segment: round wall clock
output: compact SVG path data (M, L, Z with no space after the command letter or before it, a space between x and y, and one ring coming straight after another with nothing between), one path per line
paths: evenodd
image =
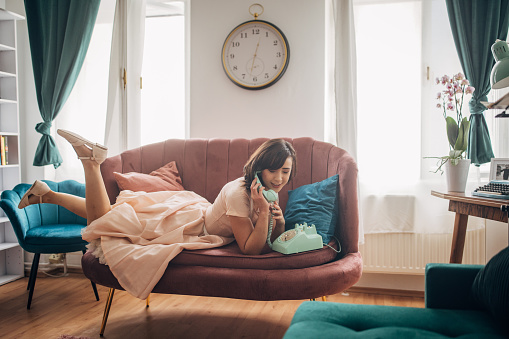
M222 63L226 74L231 81L242 88L253 90L257 90L266 88L277 82L284 74L288 66L290 54L288 41L282 31L274 25L268 22L254 19L256 20L244 22L232 30L225 40L222 51Z

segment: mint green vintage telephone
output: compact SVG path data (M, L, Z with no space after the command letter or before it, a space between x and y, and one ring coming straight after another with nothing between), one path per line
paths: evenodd
M316 231L315 225L308 226L307 223L299 224L295 224L295 229L289 230L280 235L273 243L270 241L273 227L273 216L271 212L269 224L269 230L267 238L267 244L275 251L285 254L290 254L318 249L323 247L322 237ZM273 206L274 202L278 200L278 195L274 190L263 191L262 193L266 200ZM255 175L257 183L262 184L258 175L261 171L257 171Z

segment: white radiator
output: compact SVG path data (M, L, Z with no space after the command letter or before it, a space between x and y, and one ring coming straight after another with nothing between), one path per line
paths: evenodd
M452 234L422 234L400 233L388 233L386 234L365 234L365 244L360 246L360 251L362 255L364 272L375 273L396 273L423 274L427 263L449 263L452 238ZM462 264L485 264L485 229L467 231Z

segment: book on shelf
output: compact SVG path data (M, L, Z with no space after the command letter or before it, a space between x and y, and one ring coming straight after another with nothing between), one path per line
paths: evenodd
M8 163L8 147L7 136L0 136L0 162L1 160L0 164L3 165L7 165Z

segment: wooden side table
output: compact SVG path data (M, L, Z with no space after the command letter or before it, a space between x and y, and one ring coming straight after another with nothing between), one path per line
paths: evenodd
M431 195L441 198L449 200L449 211L456 213L455 217L450 259L450 263L461 263L463 255L468 218L469 215L483 218L508 223L508 216L506 211L501 209L509 206L509 200L493 199L474 196L468 193L459 193L453 192L443 193L435 191L431 191Z

